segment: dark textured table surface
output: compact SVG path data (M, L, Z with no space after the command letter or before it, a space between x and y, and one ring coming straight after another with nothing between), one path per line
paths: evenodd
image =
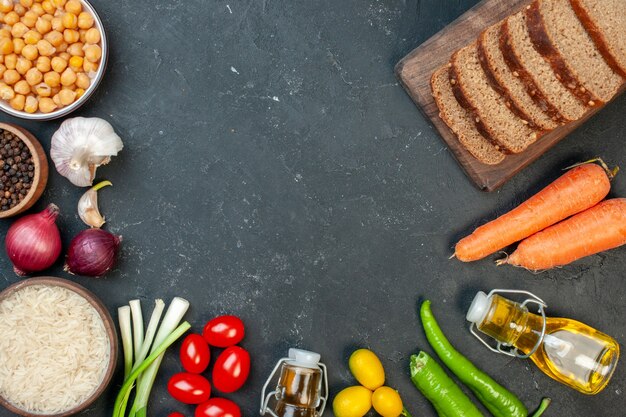
M623 319L626 315L626 249L617 249L538 276L523 270L494 266L494 257L468 265L448 259L456 240L493 216L506 211L558 176L562 167L600 154L611 163L626 165L624 146L626 97L621 97L494 194L481 193L467 180L438 136L395 80L392 69L399 59L476 3L471 0L342 0L299 1L281 0L169 0L121 2L93 1L107 28L111 43L110 65L104 81L93 99L75 115L103 117L111 122L125 142L125 150L97 175L115 184L101 193L101 208L108 221L106 228L124 236L122 257L117 269L103 280L66 276L58 263L49 273L77 281L98 294L116 318L117 307L138 296L148 311L154 298L186 297L193 307L187 317L198 331L207 319L224 312L240 315L248 326L244 345L253 355L252 376L243 390L227 397L238 401L246 417L257 416L261 386L277 360L292 346L319 351L328 367L332 395L354 383L347 366L348 355L357 347L370 347L382 357L389 384L399 389L413 416L435 416L434 410L409 382L408 357L419 349L430 351L415 313L420 299L429 298L446 334L466 355L517 394L532 408L546 395L555 401L547 416L623 416L626 399L626 365L621 364L607 390L591 398L552 381L529 362L492 354L469 334L464 315L476 291L501 287L531 290L548 302L550 315L579 319L615 337L623 346L626 336ZM52 170L49 186L36 208L55 201L63 211L60 222L65 245L83 227L74 210L82 191ZM149 405L149 415L162 417L177 409L190 416L194 409L174 402L164 390L167 378L181 369L174 351L167 355ZM0 120L18 123L30 129L48 150L51 136L60 122L28 123L0 115ZM121 378L119 371L107 393L82 416L108 416ZM17 281L4 252L0 258L3 286ZM626 177L618 177L613 184L613 196L626 196ZM2 236L10 221L0 222Z

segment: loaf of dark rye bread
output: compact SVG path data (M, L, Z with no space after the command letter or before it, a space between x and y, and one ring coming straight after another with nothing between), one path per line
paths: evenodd
M626 78L626 0L570 0L571 6L605 60L610 67L618 74L622 77Z
M494 165L503 161L505 156L492 145L491 142L484 138L476 128L472 114L467 110L460 106L453 94L450 82L449 69L449 65L445 65L434 72L431 79L431 85L434 99L440 111L440 117L456 135L460 143L470 152L473 157L486 164L490 165Z
M530 122L531 126L536 126L542 130L551 130L558 126L559 116L552 115L540 105L536 103L528 92L525 85L520 78L515 76L507 64L500 48L500 33L502 21L482 32L478 41L478 52L481 65L493 87L503 96L511 109L521 118Z
M506 101L490 84L478 58L477 44L476 42L459 50L451 58L451 80L454 94L460 104L473 112L479 131L496 145L497 149L507 153L518 153L524 151L527 147L538 139L540 133L530 127L528 123L520 118L506 105Z
M573 91L577 96L590 105L600 105L610 100L617 92L622 83L622 78L611 69L602 56L572 8L568 0L536 0L528 7L526 12L529 24L529 34L536 48L552 66L554 70L566 87Z

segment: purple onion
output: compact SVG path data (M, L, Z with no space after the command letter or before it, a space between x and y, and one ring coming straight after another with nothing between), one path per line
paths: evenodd
M116 264L120 244L123 238L104 230L95 228L84 230L74 237L69 246L64 270L73 274L95 277L99 277L107 273Z

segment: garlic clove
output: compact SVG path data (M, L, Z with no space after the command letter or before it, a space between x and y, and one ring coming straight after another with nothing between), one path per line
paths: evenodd
M116 155L124 148L120 137L116 134L111 124L101 118L89 118L77 117L65 120L52 138L50 155L59 173L67 178L74 184L78 186L90 186L93 182L97 168L110 162L111 157Z
M95 228L100 228L105 222L105 218L99 213L97 191L106 186L112 186L111 181L102 181L89 189L79 200L78 205L78 214L82 221L89 226Z

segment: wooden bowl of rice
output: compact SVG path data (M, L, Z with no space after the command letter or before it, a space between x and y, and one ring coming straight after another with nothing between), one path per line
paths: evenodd
M0 404L12 412L27 417L61 417L73 415L85 409L101 395L111 381L117 361L118 343L115 325L106 308L96 296L80 285L64 279L51 277L38 277L24 280L10 286L0 293Z

